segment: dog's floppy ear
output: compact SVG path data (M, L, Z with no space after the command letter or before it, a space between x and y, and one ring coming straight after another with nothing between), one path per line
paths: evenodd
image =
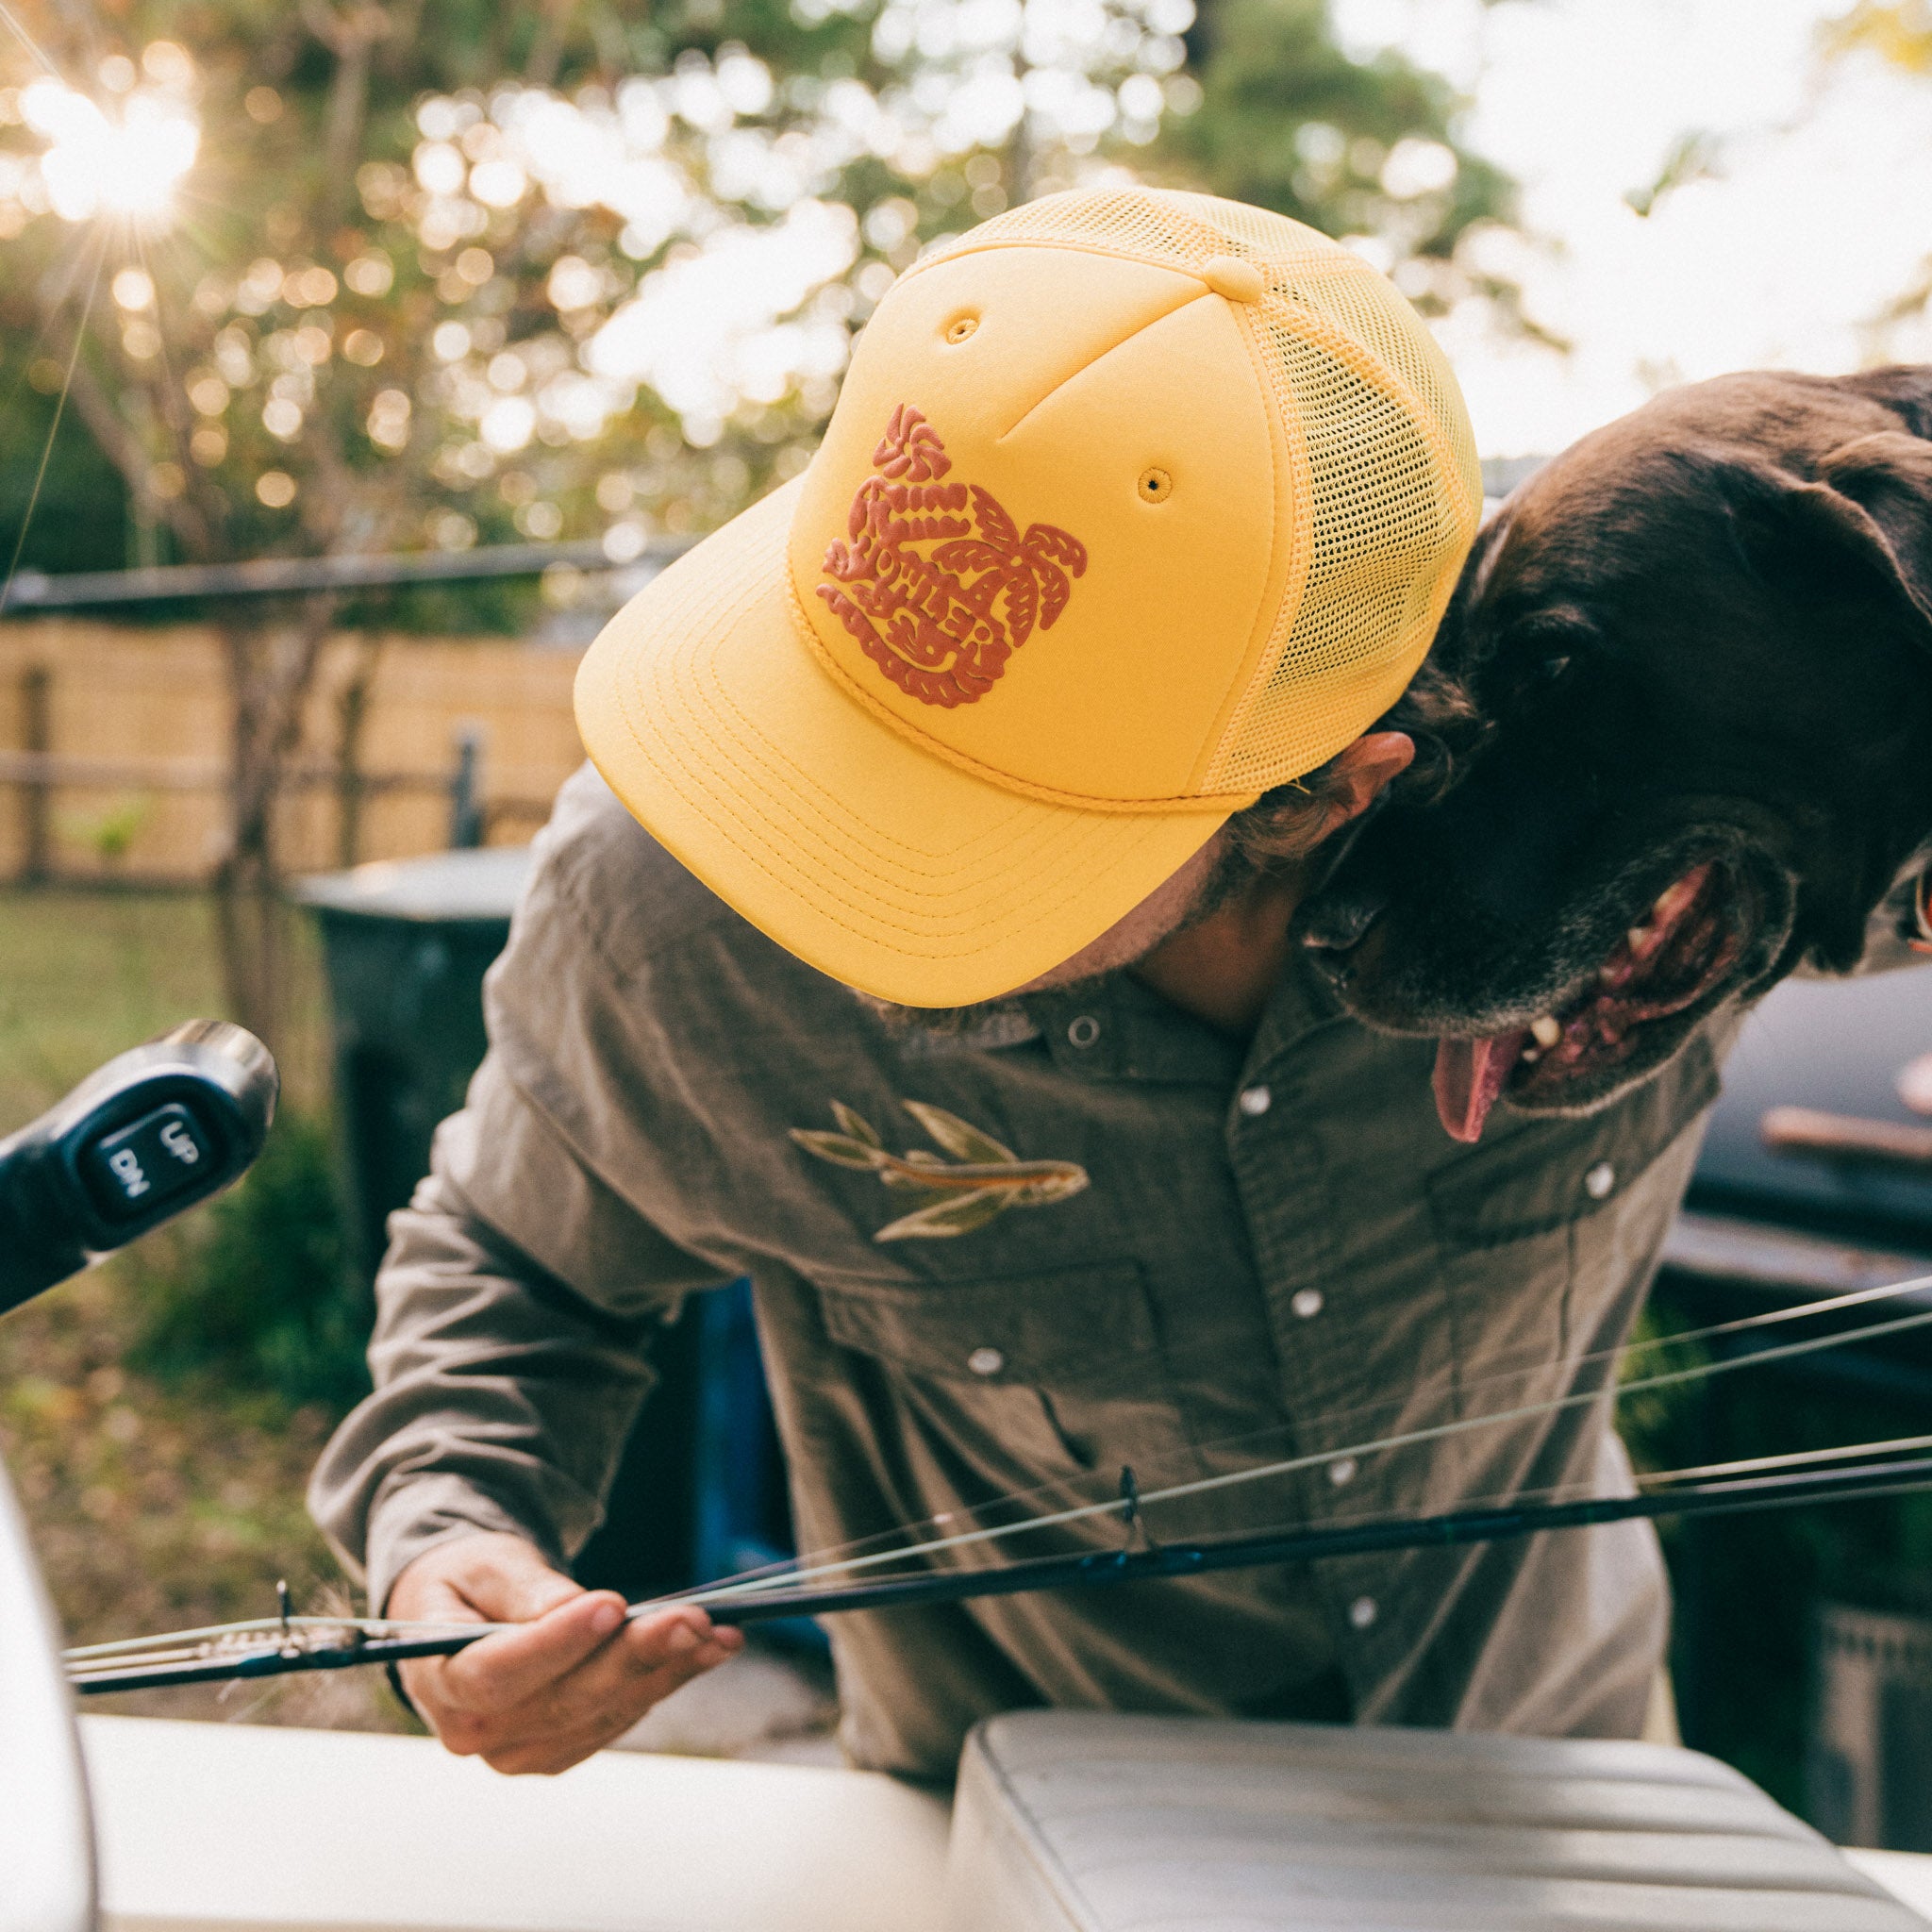
M1806 510L1831 523L1841 541L1865 552L1913 611L1932 646L1932 442L1902 431L1887 430L1862 436L1827 454L1817 465L1817 483L1797 490Z

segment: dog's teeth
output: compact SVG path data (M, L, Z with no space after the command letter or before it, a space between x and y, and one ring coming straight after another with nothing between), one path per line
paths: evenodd
M1629 928L1626 934L1627 942L1633 951L1641 951L1652 935L1651 928L1645 925L1639 925Z
M1541 1057L1541 1050L1533 1046L1524 1048L1519 1057L1522 1063L1526 1064L1536 1064Z
M1539 1046L1545 1049L1554 1048L1561 1040L1561 1027L1554 1017L1546 1015L1540 1017L1533 1022L1530 1030Z

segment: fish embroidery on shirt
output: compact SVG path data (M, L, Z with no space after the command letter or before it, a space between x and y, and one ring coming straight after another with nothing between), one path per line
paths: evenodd
M840 1166L873 1172L886 1188L924 1196L924 1203L878 1230L874 1241L952 1238L975 1230L1013 1208L1047 1206L1069 1198L1090 1186L1088 1171L1074 1161L1053 1159L1026 1160L991 1136L941 1108L911 1100L899 1102L952 1160L922 1147L892 1155L876 1129L852 1108L835 1099L830 1108L842 1132L792 1128L790 1138L815 1157Z

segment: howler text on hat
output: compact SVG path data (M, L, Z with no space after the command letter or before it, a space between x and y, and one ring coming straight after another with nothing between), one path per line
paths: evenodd
M1476 525L1481 490L1471 431L1452 373L1419 319L1392 286L1349 251L1291 220L1208 196L1134 189L1048 196L977 226L901 275L859 337L833 419L808 469L690 552L613 618L577 678L577 720L591 756L633 814L731 906L806 961L876 996L917 1007L971 1004L1023 985L1093 941L1184 863L1232 812L1341 751L1397 697L1424 655Z

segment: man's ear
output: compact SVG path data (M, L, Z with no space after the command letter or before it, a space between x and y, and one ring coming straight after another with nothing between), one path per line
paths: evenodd
M1415 743L1407 734L1398 731L1381 731L1365 735L1349 745L1334 761L1328 793L1326 820L1321 837L1325 838L1362 813L1387 785L1409 766L1415 756Z
M1787 505L1831 539L1840 549L1862 558L1921 630L1927 647L1932 647L1932 442L1901 431L1887 430L1861 437L1829 453L1818 463L1815 483L1788 485Z

